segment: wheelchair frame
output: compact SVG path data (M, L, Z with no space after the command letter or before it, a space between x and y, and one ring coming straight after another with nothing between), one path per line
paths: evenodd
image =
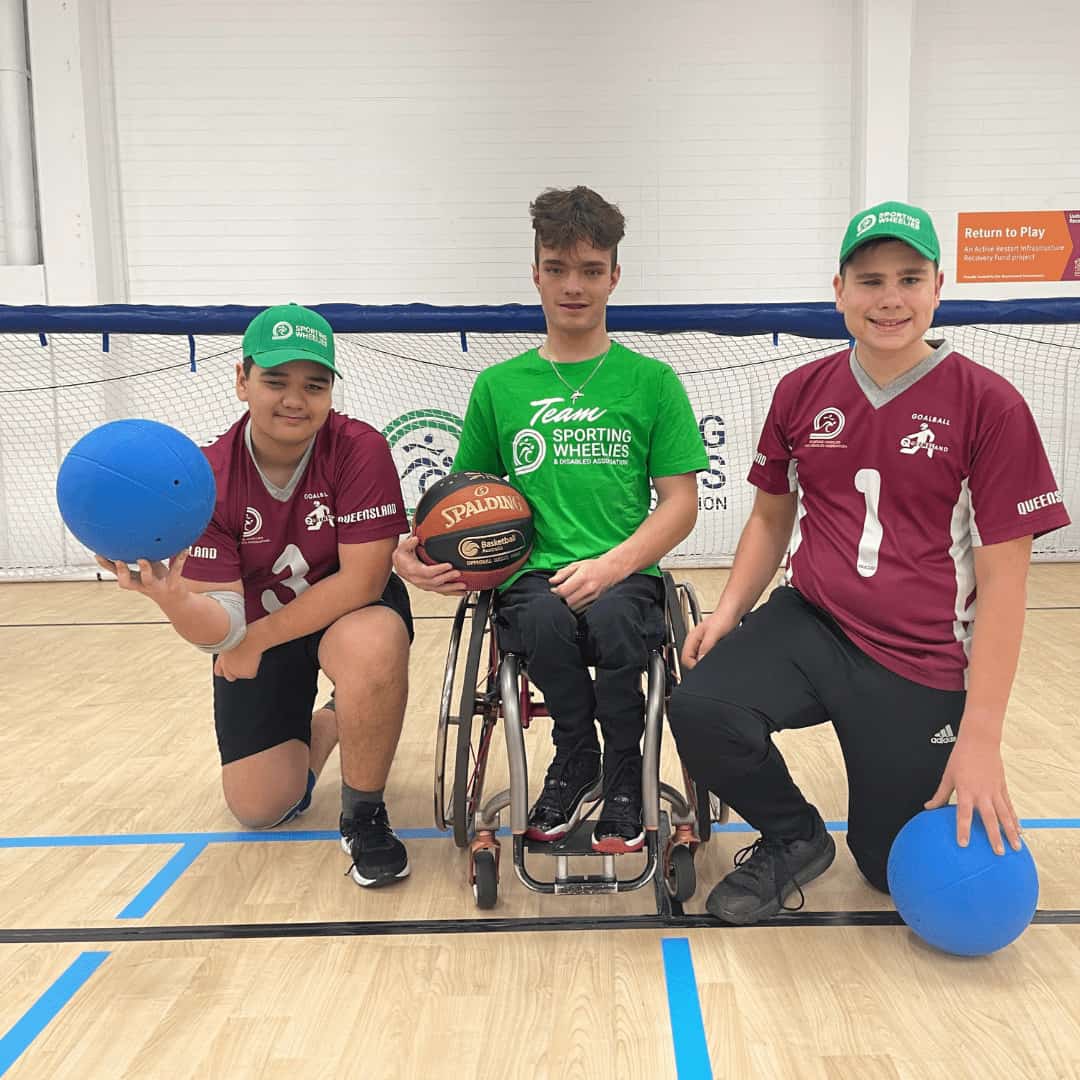
M548 715L545 704L533 700L521 656L498 651L493 624L493 590L463 596L454 615L443 681L436 742L434 800L436 827L452 831L457 847L469 850L469 878L478 907L493 908L498 898L501 844L497 836L502 811L509 808L514 868L519 879L532 891L562 894L591 894L635 890L655 879L657 866L662 866L662 883L655 884L659 909L666 915L696 890L695 850L711 836L713 802L707 789L694 783L682 766L685 794L659 780L660 743L666 703L681 674L680 657L688 626L700 622L700 606L692 586L664 573L666 642L649 656L642 780L643 814L646 836L644 869L632 878L617 877L613 854L593 852L587 840L588 818L579 821L563 840L536 842L525 837L528 812L528 769L523 732L535 717ZM483 802L483 790L492 738L499 719L503 718L510 774L510 786ZM542 854L557 861L553 880L536 878L528 868L528 854ZM570 875L568 858L583 856L603 859L601 874ZM454 693L462 636L469 627L464 669L455 712ZM669 805L670 813L660 810L661 800ZM452 753L451 784L446 781Z

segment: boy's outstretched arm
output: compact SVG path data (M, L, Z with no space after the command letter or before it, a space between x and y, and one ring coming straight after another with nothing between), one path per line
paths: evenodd
M214 597L200 595L209 592L234 592L242 595L242 581L224 583L195 581L181 577L187 557L186 551L169 560L169 564L139 560L138 571L133 572L126 563L110 561L99 555L95 556L97 563L104 569L115 574L122 589L138 592L154 601L182 638L197 646L210 646L225 639L230 627L229 614Z
M979 812L995 852L1003 854L1002 829L1012 848L1020 850L1019 822L1009 796L1001 754L1001 742L1005 713L1018 661L1025 613L1026 581L1030 561L1032 536L974 548L977 608L969 668L967 697L958 735L936 793L925 805L929 809L946 805L954 789L957 795L957 841L962 847L968 844L973 813Z
M753 508L741 534L728 580L713 613L689 631L681 658L686 668L691 668L724 636L737 626L742 617L753 607L776 573L789 543L796 512L796 497L795 493L773 494L759 489L756 493Z

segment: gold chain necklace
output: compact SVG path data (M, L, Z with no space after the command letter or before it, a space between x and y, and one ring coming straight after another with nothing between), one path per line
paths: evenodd
M557 365L550 357L544 356L543 358L548 360L554 374L571 392L570 403L575 404L583 395L584 389L601 368L611 350L612 343L609 339L609 346L585 380L576 388L569 383L559 371Z

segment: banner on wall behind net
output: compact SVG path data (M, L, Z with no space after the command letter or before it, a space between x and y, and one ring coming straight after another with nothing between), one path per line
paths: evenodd
M957 282L1080 281L1080 210L1060 211L998 212L962 213L958 214L957 251Z

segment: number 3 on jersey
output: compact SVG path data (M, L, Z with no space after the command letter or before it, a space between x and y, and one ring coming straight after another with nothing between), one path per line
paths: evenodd
M273 565L273 572L280 573L288 568L290 576L276 584L289 590L298 597L310 585L305 576L310 568L296 544L288 544ZM270 614L282 608L284 604L275 593L273 589L265 589L260 598L266 612Z
M881 488L881 473L875 469L865 468L857 471L854 478L854 487L864 495L866 506L864 524L858 547L857 570L860 575L866 578L873 577L877 572L880 549L883 538L883 529L879 516L879 511Z

